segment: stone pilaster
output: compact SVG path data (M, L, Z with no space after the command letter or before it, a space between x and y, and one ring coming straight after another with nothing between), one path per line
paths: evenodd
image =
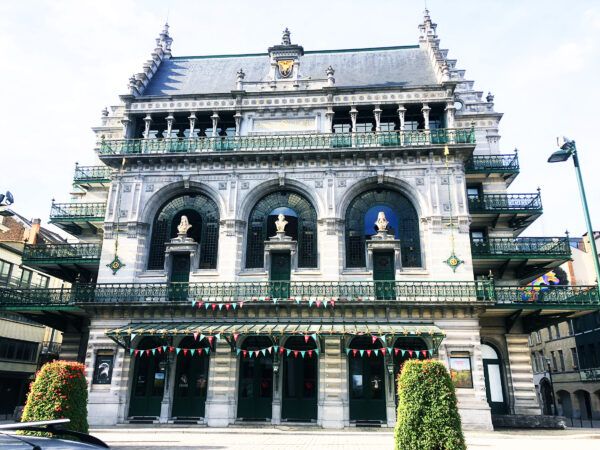
M228 425L234 423L236 417L237 365L235 356L232 354L228 343L222 340L216 343L216 351L211 355L209 367L208 387L206 404L205 409L205 419L208 426L213 427L223 427Z
M340 429L348 424L349 413L348 408L347 377L347 365L345 355L341 354L340 337L324 337L324 349L319 360L319 387L318 424L325 428L335 428Z
M524 414L539 415L539 406L537 402L530 357L527 334L506 334L507 352L509 356L510 374L512 381L512 385L514 404L513 403L514 414Z

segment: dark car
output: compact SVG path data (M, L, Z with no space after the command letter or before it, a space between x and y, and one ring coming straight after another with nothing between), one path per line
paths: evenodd
M62 449L66 450L89 449L101 449L110 448L104 442L90 435L66 429L63 424L70 422L69 418L53 420L32 422L24 422L0 425L0 448L4 450L27 450ZM19 435L14 433L20 430L37 431L53 433L57 435L74 437L80 441L35 436Z

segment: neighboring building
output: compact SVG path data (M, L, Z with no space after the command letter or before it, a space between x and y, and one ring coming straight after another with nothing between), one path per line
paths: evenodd
M464 426L488 430L506 414L539 415L527 342L529 331L557 321L555 307L567 318L598 307L598 291L558 285L541 293L520 287L571 258L568 237L519 237L542 212L541 193L511 194L506 191L519 172L517 153L501 154L498 129L502 114L494 111L493 95L482 96L440 46L435 27L426 11L417 46L306 51L284 32L282 42L259 54L173 57L168 26L160 35L150 60L132 78L119 104L103 111L101 126L97 128L96 166L76 167L74 202L52 204L51 221L81 239L68 253L38 261L49 270L62 268L78 281L71 290L47 295L0 289L1 304L52 321L64 331L63 356L85 361L89 368L89 423L94 425L133 422L195 422L222 427L240 421L307 422L334 429L364 423L392 426L395 422L395 378L402 363L409 357L433 357L449 365L456 385Z
M550 415L556 413L573 419L600 420L600 311L596 311L533 332L529 337L530 354L534 370L534 380L541 410L545 414ZM596 279L594 266L590 253L589 239L587 233L583 237L570 239L573 248L572 259L555 271L560 284L587 285L592 286ZM600 233L594 232L595 239L600 245Z
M0 315L0 399L0 420L12 418L16 406L23 405L30 381L41 364L58 357L61 341L61 333L14 312L2 311ZM59 235L40 227L40 219L35 219L33 223L7 208L0 217L0 287L8 287L18 289L42 289L44 293L49 289L56 289L62 287L64 282L41 271L24 265L22 260L25 243L48 246L58 242L65 242Z

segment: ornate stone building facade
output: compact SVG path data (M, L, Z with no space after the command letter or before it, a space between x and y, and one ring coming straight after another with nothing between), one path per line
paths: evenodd
M493 415L538 413L527 342L530 326L555 319L553 307L568 315L598 304L597 290L553 289L543 295L519 287L570 257L567 238L521 238L517 236L542 212L540 194L507 194L508 187L518 173L518 155L500 152L498 128L502 115L494 111L493 95L483 98L439 44L435 25L426 11L416 46L310 51L293 42L287 29L281 42L262 54L173 57L172 40L166 26L142 72L132 76L119 104L104 111L97 135L98 167L77 167L75 182L86 194L76 203L54 204L50 220L87 242L101 243L100 263L81 274L69 294L6 292L3 300L42 320L50 314L65 319L65 336L81 336L81 345L70 352L90 367L89 421L93 424L184 421L225 427L238 421L308 422L333 429L366 423L395 424L395 378L403 361L412 357L441 359L452 369L465 427L491 429ZM33 312L27 309L26 302L47 305Z

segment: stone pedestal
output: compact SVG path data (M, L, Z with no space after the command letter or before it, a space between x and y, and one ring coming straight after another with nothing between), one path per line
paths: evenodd
M401 241L396 239L395 236L389 234L384 230L379 230L376 235L372 236L371 240L367 241L367 270L373 270L373 251L394 251L394 266L396 270L400 269L402 267L401 262Z
M285 231L278 231L276 235L269 238L269 240L265 241L264 250L265 253L264 258L264 262L265 270L269 273L271 265L271 254L274 252L289 252L291 260L291 269L293 270L297 268L297 241L295 241L289 236L285 235Z
M349 424L349 419L347 379L348 380L346 360L340 349L340 337L324 337L324 351L319 360L319 391L318 414L318 424L324 428L341 429Z
M216 345L216 349L210 359L207 397L205 407L205 421L209 427L225 427L235 422L237 412L236 408L237 382L237 360L231 352L229 345L223 341L219 341Z
M180 234L166 243L165 256L165 271L170 274L172 265L172 255L175 253L188 253L190 257L190 271L197 269L199 265L199 259L200 253L199 248L199 244L185 234Z

